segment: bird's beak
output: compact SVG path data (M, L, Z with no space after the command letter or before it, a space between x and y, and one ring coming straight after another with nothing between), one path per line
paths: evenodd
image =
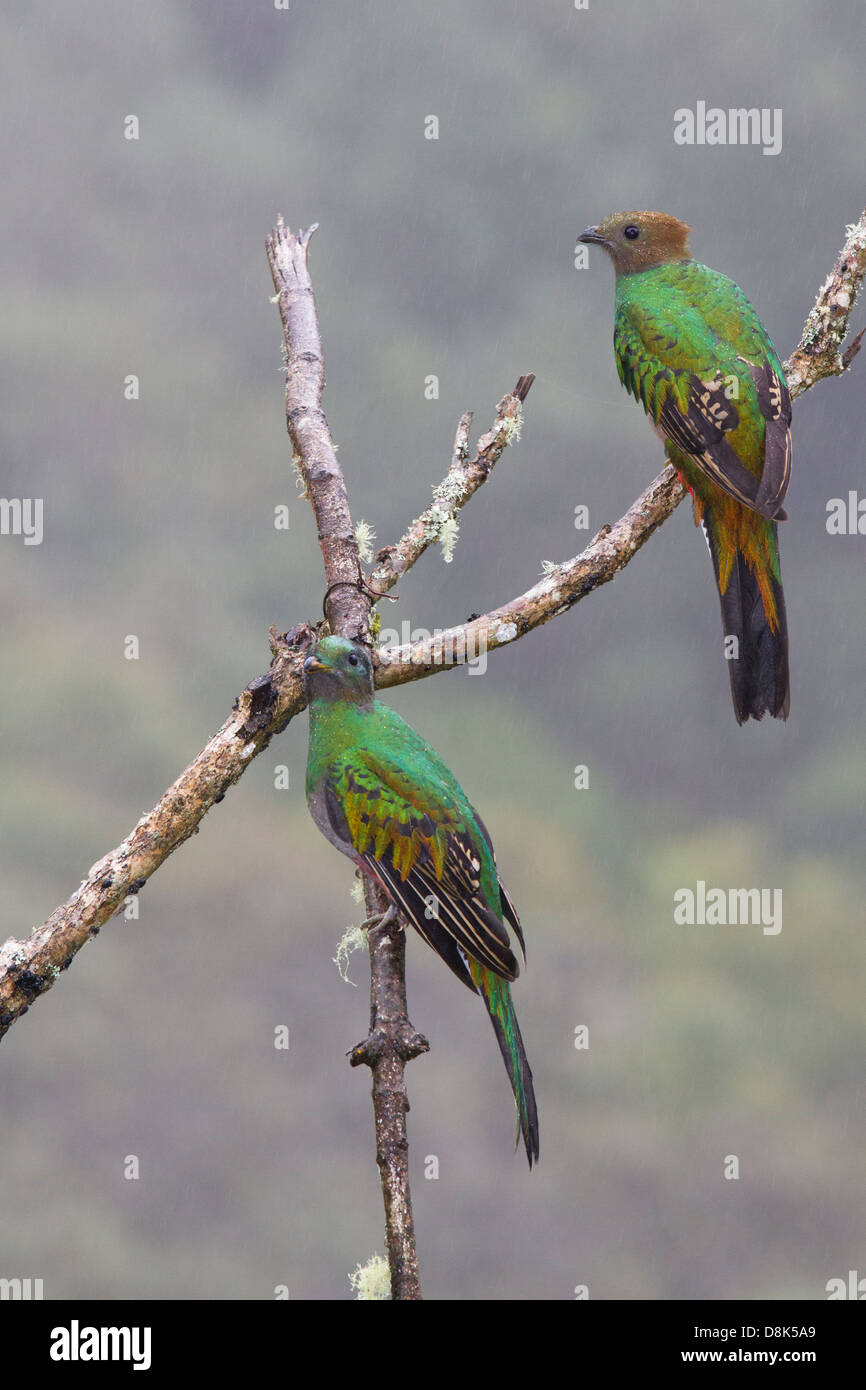
M313 654L307 656L303 664L303 668L304 672L309 673L319 671L323 671L329 669L326 664Z
M600 233L598 228L594 226L589 226L577 237L578 241L585 243L591 243L606 244L606 240Z

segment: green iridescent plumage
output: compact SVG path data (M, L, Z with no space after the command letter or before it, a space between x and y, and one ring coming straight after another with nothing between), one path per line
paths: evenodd
M312 818L330 841L383 887L391 900L469 989L481 994L493 1024L510 1077L518 1113L518 1123L530 1164L538 1157L538 1123L532 1080L513 1006L509 983L520 973L505 923L513 929L523 951L523 935L515 910L498 876L490 836L456 779L435 751L394 711L374 699L369 653L360 645L335 636L321 639L303 665L311 717L306 790Z
M789 708L786 618L780 576L777 522L786 518L782 506L791 471L790 401L782 365L752 305L734 281L690 258L685 224L661 213L634 212L615 215L580 238L603 245L617 271L614 341L620 382L640 401L666 445L671 460L694 498L695 519L703 526L711 552L720 596L735 713L739 722L765 714L786 718Z

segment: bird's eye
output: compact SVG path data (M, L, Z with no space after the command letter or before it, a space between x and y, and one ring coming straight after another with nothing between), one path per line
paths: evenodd
M629 224L624 229L624 236L631 240L637 239L640 234L640 228L633 224Z
M351 652L348 656L348 661L350 665L355 666L359 665L359 658L356 652Z

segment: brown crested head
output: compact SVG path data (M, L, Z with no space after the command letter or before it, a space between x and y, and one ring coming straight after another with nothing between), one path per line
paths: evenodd
M582 242L600 244L612 258L617 275L634 273L673 262L691 260L688 242L689 226L670 215L651 211L632 211L612 215L597 226L587 228L578 239Z

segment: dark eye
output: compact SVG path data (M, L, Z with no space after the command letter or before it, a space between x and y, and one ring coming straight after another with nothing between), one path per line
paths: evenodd
M640 228L633 224L629 224L624 229L624 236L631 240L637 239L640 234Z
M348 663L353 666L357 666L359 663L359 658L356 652L351 652L348 656Z

